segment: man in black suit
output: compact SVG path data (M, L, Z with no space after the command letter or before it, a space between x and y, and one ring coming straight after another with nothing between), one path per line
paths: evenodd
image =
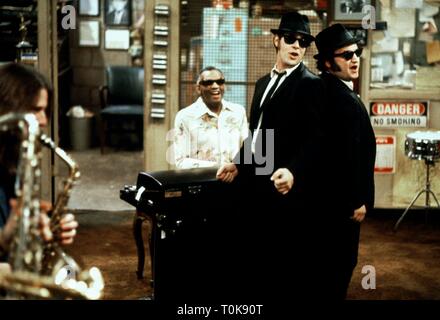
M363 0L348 0L340 3L340 12L345 14L358 13L362 12L363 6L365 6L365 1Z
M121 25L129 25L130 21L129 13L128 8L128 0L113 0L112 2L113 10L106 14L106 23L110 24Z
M306 297L304 290L310 290L313 295L310 274L312 262L309 258L314 250L309 245L313 239L313 209L309 209L316 188L317 168L316 164L320 157L320 120L322 89L322 81L307 69L302 61L307 48L315 38L310 33L308 18L294 11L283 15L278 29L271 29L276 55L276 62L271 72L257 81L252 103L250 117L250 130L251 134L233 163L223 165L217 172L217 178L225 182L236 181L243 192L242 199L245 203L233 220L233 224L238 227L236 242L242 246L239 259L243 267L241 281L251 294L261 293L275 295L286 288L295 288L293 293ZM247 278L248 284L242 281Z
M333 297L345 299L353 270L357 263L360 223L364 220L366 213L373 209L374 201L374 168L376 152L376 146L375 137L367 111L359 96L353 90L353 80L358 79L362 49L356 44L361 40L356 38L340 24L335 24L325 29L317 35L315 42L319 52L315 57L318 69L322 72L320 76L325 83L327 107L324 116L326 123L325 131L327 139L328 169L324 180L330 183L327 189L327 204L335 209L330 211L339 213L326 220L327 244L333 263L328 268L331 282L328 287L332 290Z

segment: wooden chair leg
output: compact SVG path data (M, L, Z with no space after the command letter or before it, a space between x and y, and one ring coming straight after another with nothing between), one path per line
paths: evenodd
M142 279L143 277L143 273L145 261L144 242L143 243L142 230L142 224L144 220L145 219L141 217L136 213L134 218L133 225L133 233L135 241L137 251L138 259L138 264L136 273L138 279Z

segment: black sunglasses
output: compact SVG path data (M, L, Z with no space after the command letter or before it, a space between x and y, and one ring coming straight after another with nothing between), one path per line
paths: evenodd
M300 36L296 34L285 34L281 36L285 38L284 39L285 43L289 45L294 44L298 39L299 46L302 48L306 48L310 46L311 42L311 41Z
M334 57L342 57L347 61L352 59L354 54L356 54L357 57L361 57L363 49L364 48L358 48L357 50L353 51L345 51L341 53L337 54L334 54Z
M225 84L225 79L217 79L213 80L202 80L198 83L203 86L211 86L215 83L219 84L217 85L221 85Z

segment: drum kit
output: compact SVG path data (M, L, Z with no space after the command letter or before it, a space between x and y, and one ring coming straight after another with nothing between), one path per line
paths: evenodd
M440 203L431 188L430 179L430 168L434 166L436 161L440 160L440 131L416 131L406 135L405 148L405 152L408 158L415 160L424 160L426 167L426 180L424 189L420 190L413 199L410 204L406 209L397 222L394 227L394 231L396 231L400 223L413 205L422 194L426 194L425 203L425 217L426 219L428 209L431 208L430 203L430 196L432 196L440 209Z

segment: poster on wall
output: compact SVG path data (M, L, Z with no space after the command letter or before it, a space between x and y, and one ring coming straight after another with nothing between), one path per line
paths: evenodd
M391 174L395 173L395 165L396 161L395 157L396 149L396 137L392 135L376 135L376 158L374 172L377 174Z
M105 0L104 9L105 7L105 24L108 26L129 26L131 23L131 1L125 0Z
M106 29L105 32L105 49L109 50L113 49L114 50L128 50L130 38L128 29Z
M79 46L82 47L99 47L100 45L100 26L99 21L95 20L87 20L83 21L80 21L79 26Z
M348 21L360 24L363 18L369 14L369 10L368 7L364 9L364 6L375 6L375 0L335 0L331 2L330 19L333 21L342 23Z
M427 101L420 102L410 101L372 101L370 104L370 117L373 128L374 127L427 127L428 123L428 116L429 102Z
M99 0L80 0L79 3L79 14L82 16L99 16L100 12L100 4Z
M228 82L235 82L234 87L229 86L225 93L225 99L245 106L247 95L246 89L247 75L248 23L248 11L244 9L233 8L229 9L204 8L203 13L203 36L202 43L203 67L210 66L215 66L222 70Z

